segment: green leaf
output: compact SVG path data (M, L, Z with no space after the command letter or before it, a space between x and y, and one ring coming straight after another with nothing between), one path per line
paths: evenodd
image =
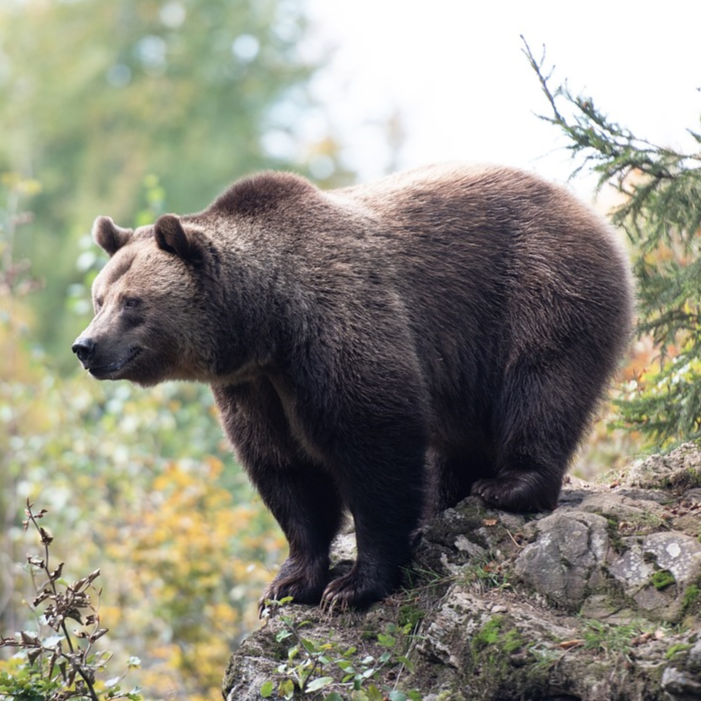
M291 679L287 679L279 683L279 690L284 699L288 700L293 699L295 691L295 686Z
M392 647L396 644L396 639L392 635L388 635L380 633L378 636L378 641L382 646L387 647Z
M328 686L334 682L334 679L331 677L321 677L314 680L306 686L306 691L309 692L317 691Z
M397 661L404 665L409 672L413 672L414 670L414 665L412 661L405 656L398 656Z
M370 684L367 690L367 693L369 701L384 701L384 697L382 693L375 684Z
M269 698L272 694L274 689L274 685L272 681L268 680L262 685L260 689L260 693L263 698Z
M303 645L307 652L312 653L317 652L318 648L317 644L313 641L308 639L302 638L301 641Z
M407 701L408 697L405 693L397 690L392 690L389 695L389 701Z

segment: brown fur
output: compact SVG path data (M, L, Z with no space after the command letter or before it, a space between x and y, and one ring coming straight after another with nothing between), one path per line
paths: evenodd
M224 427L248 473L288 537L291 554L263 597L293 596L297 602L327 602L363 606L390 593L411 553L411 537L422 516L454 504L472 492L496 507L526 512L554 508L570 459L628 339L633 309L628 265L606 226L566 191L513 169L434 166L386 178L376 183L323 193L301 177L269 172L236 183L202 213L180 217L167 215L133 233L117 228L107 217L96 220L94 238L113 257L94 283L95 319L73 347L87 369L99 379L128 379L147 386L168 379L195 380L211 384ZM329 571L329 547L346 508L355 520L359 557L350 572L334 577Z

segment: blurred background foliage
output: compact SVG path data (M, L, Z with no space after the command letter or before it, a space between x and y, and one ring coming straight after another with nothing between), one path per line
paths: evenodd
M33 598L27 573L17 566L35 546L21 530L25 497L50 510L47 525L57 532L56 556L67 561L66 578L77 578L100 566L104 576L103 619L111 631L104 644L123 657L140 656L144 667L139 680L149 698L217 699L223 670L232 647L257 622L256 599L285 553L284 539L237 466L223 438L208 390L198 386L165 385L147 393L131 386L94 383L77 370L69 345L91 317L89 286L104 260L88 237L92 220L107 213L124 227L148 223L165 211L187 212L202 209L235 178L265 168L293 168L329 186L348 183L331 130L307 88L317 66L313 57L302 55L307 29L302 3L291 0L29 0L0 3L0 195L0 631L7 634L31 625L31 614L22 601Z
M144 664L139 680L147 698L218 699L220 680L232 647L257 623L255 600L286 553L284 539L234 461L219 428L212 400L205 387L168 384L144 391L127 384L96 383L80 373L69 346L90 319L89 285L105 259L92 244L88 231L95 216L109 213L122 227L149 223L163 211L187 212L202 209L236 177L265 168L292 168L329 187L354 180L340 158L341 147L323 109L310 97L309 84L321 64L308 50L304 5L292 0L8 0L0 5L0 264L0 633L8 634L33 625L25 601L33 596L27 574L18 565L35 545L20 528L27 496L50 511L46 524L57 533L54 556L66 562L66 579L77 578L100 566L103 573L102 617L110 632L103 642L120 657L139 656ZM648 440L646 407L613 432L614 409L604 409L576 470L587 478L619 465L646 445L665 445L688 436L687 428ZM650 335L637 340L623 374L625 399L651 386L660 366L660 340ZM574 101L584 133L597 135L598 113ZM632 253L645 256L647 275L664 254L643 246L639 238ZM688 346L693 335L674 337ZM691 309L698 319L697 295ZM633 167L631 177L646 178Z
M65 365L75 323L67 322L64 300L67 281L83 282L75 266L77 244L97 215L107 213L124 226L134 225L137 210L148 207L154 176L167 197L160 204L166 209L183 213L204 208L234 177L263 168L307 164L325 179L343 180L329 133L323 128L308 136L299 132L316 111L306 87L316 65L301 53L306 27L301 3L291 0L118 0L108 3L97 0L10 0L0 5L0 126L6 138L0 140L0 173L15 172L41 185L32 202L33 220L15 241L17 258L31 257L33 270L44 285L34 302L43 319L35 332L42 345Z

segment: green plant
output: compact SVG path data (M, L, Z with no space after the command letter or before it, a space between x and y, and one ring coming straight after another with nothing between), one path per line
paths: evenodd
M701 597L701 590L697 584L691 584L685 589L682 602L683 610L687 611L699 601Z
M500 652L509 654L517 651L522 648L525 644L517 630L508 626L506 617L502 615L495 615L486 622L475 635L472 642L473 652L477 653L484 649L489 648L497 644Z
M410 624L399 626L390 624L385 632L376 634L376 644L382 651L378 656L362 652L355 646L346 647L333 641L321 643L304 636L301 631L310 621L295 622L292 617L283 613L283 607L292 600L290 596L278 601L267 601L266 605L284 626L275 636L278 643L289 641L293 644L287 649L285 659L276 669L276 679L267 680L262 686L260 692L263 698L297 699L301 697L322 701L422 701L422 695L416 690L404 691L397 688L403 669L413 672L413 666L406 653L416 629ZM391 669L395 672L393 686L389 687L381 682L382 674Z
M407 603L399 607L398 625L403 627L408 625L410 630L416 630L425 616L425 611L418 605L414 603Z
M583 645L585 649L603 652L607 654L612 653L619 653L626 654L633 645L633 641L646 631L637 623L621 624L609 624L593 619L582 619L583 629Z
M0 647L17 648L19 652L10 664L0 668L0 697L18 701L64 701L71 699L90 701L109 701L117 699L141 700L140 690L123 691L120 686L124 674L104 680L112 653L95 649L95 643L107 633L108 629L101 626L99 610L100 589L96 589L94 584L100 575L99 569L70 584L62 578L64 562L52 569L49 552L54 537L39 522L48 511L42 508L37 514L32 509L33 504L28 500L26 510L27 519L23 523L25 530L31 525L38 533L44 550L43 557L28 556L28 563L35 586L36 596L30 606L41 625L37 632L23 631L17 637L0 637ZM131 658L127 664L127 669L140 666L137 658ZM70 620L81 627L71 633L68 626ZM42 627L50 631L49 635L43 635Z
M476 562L465 568L463 575L466 584L470 584L474 586L482 593L492 589L503 590L512 588L509 582L509 571L499 563L488 558Z
M672 645L666 652L664 658L668 660L678 653L691 649L694 645L687 643L680 643Z
M676 580L672 572L668 570L661 570L654 572L650 580L656 590L663 590L675 583Z

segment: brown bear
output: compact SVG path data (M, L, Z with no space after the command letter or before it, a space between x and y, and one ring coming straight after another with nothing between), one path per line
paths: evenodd
M289 556L261 599L293 596L295 602L361 607L387 596L398 584L400 569L410 559L412 536L423 518L473 493L495 508L519 511L554 509L568 463L625 347L631 327L632 285L626 258L605 223L563 189L514 168L448 165L422 168L363 185L324 192L300 176L267 172L235 183L206 210L186 216L162 215L153 225L125 231L104 216L95 220L94 239L111 257L92 287L95 318L72 348L86 369L97 379L126 379L145 386L172 379L210 383L224 428L248 474L288 538ZM342 575L329 571L329 548L347 510L354 518L358 553L354 566Z

